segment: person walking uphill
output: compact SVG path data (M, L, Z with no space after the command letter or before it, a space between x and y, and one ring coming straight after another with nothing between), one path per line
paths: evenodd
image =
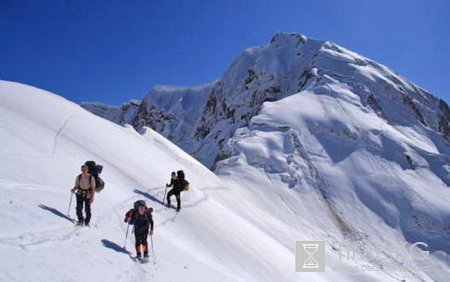
M129 210L126 214L125 221L130 224L134 224L135 243L136 253L136 258L143 263L148 262L148 245L147 241L148 235L153 236L154 221L153 223L152 213L153 209L152 207L147 208L145 201L140 200L134 203L134 209ZM141 256L141 248L143 252L143 259Z
M177 171L177 175L176 179L173 180L173 188L168 192L167 197L167 207L170 207L171 203L169 198L173 195L175 195L177 202L177 211L180 211L181 207L181 202L180 195L183 190L189 185L189 183L185 178L184 172L182 170L178 170L180 171Z
M76 177L75 186L72 190L72 192L76 193L76 211L78 219L77 226L89 226L90 221L91 217L91 204L93 203L94 199L95 190L96 186L94 177L88 173L88 167L84 164L81 168L82 173ZM83 216L83 204L85 211L86 217Z

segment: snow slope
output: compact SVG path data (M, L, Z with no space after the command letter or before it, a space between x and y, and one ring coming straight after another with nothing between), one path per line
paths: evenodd
M334 57L318 56L317 63L328 68L319 70L317 77L306 84L300 92L274 102L265 102L259 114L253 117L248 127L239 128L227 144L227 159L219 163L216 172L224 179L235 181L241 186L243 177L265 181L260 187L273 190L275 197L285 197L283 188L291 188L294 192L286 205L288 210L297 210L306 205L301 214L317 209L318 200L311 207L308 199L317 193L325 202L314 214L320 215L327 211L334 217L334 222L349 243L363 245L369 242L384 242L391 246L407 243L425 242L432 253L438 257L448 257L450 236L449 175L450 148L447 139L438 129L439 112L437 99L418 90L410 82L398 81L393 87L403 89L421 108L417 111L409 104L399 103L396 91L384 86L394 78L385 76L378 70L374 70L374 64L358 61L355 55L331 45L323 46L325 52L330 53L330 47L341 54ZM444 281L448 278L448 262L445 258L441 263L432 263L432 270L427 272L433 280ZM377 108L367 102L368 93L376 93L379 98ZM336 75L352 68L360 68L350 76ZM255 189L254 183L247 183L247 189ZM375 79L371 84L366 82L368 78ZM385 261L376 263L384 265L390 263Z
M390 274L380 273L351 274L328 271L324 273L294 273L294 249L296 240L324 238L325 234L321 226L332 226L328 216L315 223L295 210L289 211L290 217L281 220L286 211L271 215L261 206L252 205L253 196L244 188L233 184L233 190L205 167L154 131L148 130L141 136L130 127L122 127L90 114L79 106L51 93L17 83L0 81L0 182L2 214L0 224L4 227L0 232L0 281L180 281L296 281L303 279L310 281L384 281L392 279ZM97 195L93 207L92 228L76 228L66 215L72 186L81 163L92 158L105 166L103 176L107 184L106 189ZM125 213L136 199L145 199L154 209L155 230L154 241L156 264L138 265L129 258L132 254L122 248L126 227L122 220ZM184 169L191 183L191 191L182 195L183 209L178 215L171 209L164 208L160 202L171 170ZM332 266L345 266L347 262L339 262L331 248L327 248L327 263ZM127 249L133 251L133 235L129 234ZM266 200L273 194L270 190L259 195ZM286 202L275 201L280 208ZM69 214L74 217L74 206ZM285 189L286 195L293 192ZM247 202L245 210L240 209Z
M302 87L301 91L275 101L266 101L259 112L250 120L249 125L236 130L223 149L226 158L218 163L215 172L228 183L235 182L237 189L255 197L254 206L266 208L268 216L274 216L281 221L292 222L296 215L307 215L310 223L319 225L329 236L329 241L344 241L360 248L378 242L387 246L409 245L424 241L432 255L424 264L430 266L426 271L420 271L404 262L404 257L397 257L388 248L384 250L385 259L371 259L373 264L385 267L403 261L405 267L404 271L412 275L411 280L422 280L424 275L435 281L447 281L449 276L450 230L450 149L448 135L448 107L440 100L384 67L329 42L323 45L314 61L314 75ZM246 204L237 204L234 210L254 210ZM332 223L321 227L321 218L330 218ZM404 279L402 272L390 272L396 279ZM266 195L258 196L263 188ZM339 233L342 237L332 238ZM272 197L266 196L268 190Z
M331 92L320 96L312 90L296 94L276 102L264 104L261 113L253 118L249 127L239 129L228 143L230 158L220 161L215 172L228 183L236 183L232 192L248 194L249 203L236 203L234 210L253 211L255 207L262 209L258 217L271 216L295 229L303 230L305 220L316 230L321 230L330 242L344 242L364 251L363 246L381 244L394 247L405 244L409 246L417 242L425 242L432 256L423 263L429 267L427 271L419 271L413 267L406 267L400 272L389 272L397 279L404 279L404 271L411 275L409 279L421 281L425 272L433 281L447 281L450 269L448 260L450 228L450 217L448 177L439 177L439 172L448 168L449 149L439 137L418 134L408 127L397 127L381 121L374 114L367 117L364 109L342 100L326 97L337 95ZM383 252L384 259L368 259L375 265L386 267L406 260L407 255L398 257L387 247ZM255 215L247 214L248 219L258 223ZM406 154L412 157L412 165L405 159ZM223 193L222 197L234 197L234 195ZM291 233L282 233L287 239ZM299 225L291 225L296 221L301 221ZM330 220L324 225L324 219ZM269 231L271 226L264 226Z

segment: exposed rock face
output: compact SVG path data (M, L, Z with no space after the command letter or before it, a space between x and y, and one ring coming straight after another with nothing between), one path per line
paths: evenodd
M446 140L450 141L450 111L448 105L441 98L439 101L439 107L441 111L441 115L440 116L438 130L442 133Z
M97 115L112 121L118 124L124 125L125 124L132 124L141 106L141 101L133 100L118 106L111 106L99 103L81 103L81 106L87 110Z

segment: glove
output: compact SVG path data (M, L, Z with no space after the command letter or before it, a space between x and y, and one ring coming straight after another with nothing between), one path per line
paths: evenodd
M75 193L77 190L77 188L74 188L70 190L72 191L70 192Z
M169 186L169 184L166 184L166 188L170 187Z
M154 235L153 234L153 230L150 230L149 233L150 236Z

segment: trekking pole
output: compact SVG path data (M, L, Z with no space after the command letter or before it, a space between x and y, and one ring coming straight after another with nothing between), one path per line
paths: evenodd
M73 192L71 192L71 197L70 198L68 210L67 215L70 219L70 209L73 196Z
M152 252L153 260L153 264L156 264L154 252L153 241L153 235L149 236L151 237L151 244Z
M167 191L168 188L166 184L166 187L163 199L163 205L164 205Z
M128 234L130 224L128 222L127 229L124 243L124 247L123 247L125 251L126 249L126 245Z

